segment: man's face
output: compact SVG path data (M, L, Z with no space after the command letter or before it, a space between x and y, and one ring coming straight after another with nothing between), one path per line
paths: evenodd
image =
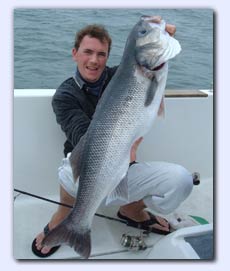
M77 62L78 69L82 77L86 80L90 82L96 82L100 77L106 65L106 62L108 58L108 41L103 43L99 40L86 35L82 40L78 49L77 51L75 48L72 51L72 55L75 62Z

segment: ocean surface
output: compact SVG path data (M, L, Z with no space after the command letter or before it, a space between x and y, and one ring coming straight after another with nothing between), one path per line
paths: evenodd
M133 26L139 19L140 15L161 15L166 22L176 25L177 29L175 38L180 42L182 49L181 53L169 62L169 71L167 84L167 88L174 89L210 89L213 85L213 66L214 54L213 49L214 15L213 10L209 9L14 9L14 88L42 88L40 89L52 88L56 89L63 81L74 74L76 66L72 59L71 52L74 42L75 35L77 31L86 25L92 23L103 24L109 32L113 40L111 53L108 62L109 66L118 65L122 56L127 36Z

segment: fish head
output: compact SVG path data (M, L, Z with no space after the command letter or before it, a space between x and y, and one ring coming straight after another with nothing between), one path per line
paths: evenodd
M133 30L133 37L135 44L135 56L137 64L151 71L155 69L177 55L181 51L181 47L178 41L174 37L170 36L168 32L165 29L166 25L165 21L158 16L142 16L140 20L136 25Z

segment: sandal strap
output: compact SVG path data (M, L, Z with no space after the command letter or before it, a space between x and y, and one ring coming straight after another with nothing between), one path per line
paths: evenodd
M49 227L49 223L44 227L43 231L46 237L46 234L47 236L50 231Z

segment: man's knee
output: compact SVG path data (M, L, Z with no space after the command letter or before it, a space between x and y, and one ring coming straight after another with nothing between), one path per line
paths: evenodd
M168 214L175 210L189 195L191 193L193 186L193 181L192 174L182 166L174 164L167 164L167 172L165 172L164 179L158 186L157 191L153 191L153 194L148 196L143 199L147 207L151 208L157 212L164 214Z
M177 191L176 194L180 193L182 200L186 199L191 192L193 188L193 178L191 173L181 165L175 165L175 166L173 169L172 177L173 179L172 184Z

